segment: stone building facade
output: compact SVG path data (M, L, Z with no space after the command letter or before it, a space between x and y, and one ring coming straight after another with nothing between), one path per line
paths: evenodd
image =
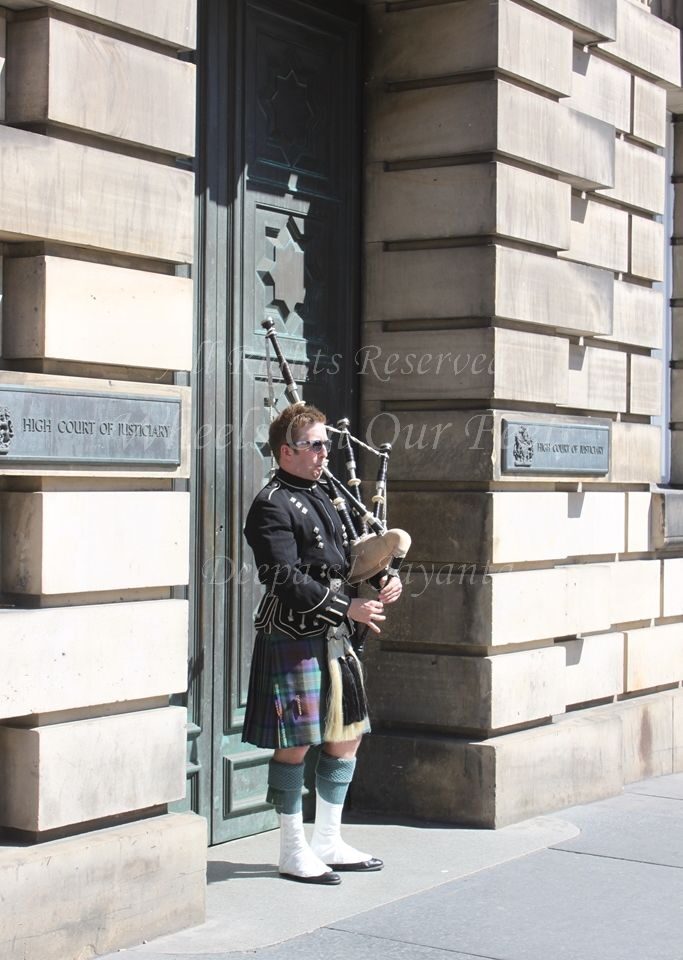
M270 466L263 441L270 401L260 320L271 317L304 393L336 417L353 416L362 436L393 443L388 517L413 535L401 607L364 653L375 731L363 745L351 802L359 810L492 827L618 792L626 782L683 769L683 331L681 81L679 0L82 0L0 0L0 892L0 955L16 960L90 957L203 919L206 846L277 825L263 801L267 754L239 742L257 589L240 536L242 516Z
M412 596L387 641L374 643L367 660L379 729L366 746L357 799L363 806L491 826L616 792L624 782L681 769L683 638L680 543L677 519L681 474L677 244L669 248L669 203L676 236L680 203L670 195L680 159L671 148L667 113L681 104L679 31L640 3L503 3L375 4L370 11L366 179L364 339L377 346L376 374L364 388L364 414L398 439L392 459L392 522L411 531ZM610 463L585 475L581 426L604 425ZM579 447L566 461L526 462L525 453L542 459L542 445ZM665 287L673 250L673 289Z

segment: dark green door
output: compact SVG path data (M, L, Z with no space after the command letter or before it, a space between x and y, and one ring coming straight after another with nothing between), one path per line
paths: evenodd
M193 594L195 675L191 697L192 717L199 731L193 749L195 807L210 819L213 844L276 826L273 813L264 803L268 753L240 742L253 638L252 618L261 593L252 571L252 556L240 533L252 498L266 480L271 463L266 451L268 382L261 320L272 318L304 397L323 406L331 419L354 415L356 386L353 375L358 319L360 76L360 8L353 2L286 0L206 0L201 8L199 226L197 363L196 368L195 573ZM274 389L281 410L286 402L276 368Z

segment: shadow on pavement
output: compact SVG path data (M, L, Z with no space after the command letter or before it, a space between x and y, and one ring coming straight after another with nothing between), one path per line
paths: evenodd
M210 884L235 879L243 880L257 878L271 877L280 879L277 869L273 864L259 863L235 863L227 861L209 861L207 865L207 883Z

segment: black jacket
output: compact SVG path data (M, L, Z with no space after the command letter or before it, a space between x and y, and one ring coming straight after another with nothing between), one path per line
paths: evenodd
M350 601L344 590L349 564L349 546L345 531L328 493L325 482L308 481L291 475L280 469L273 478L256 496L248 514L244 530L246 538L253 551L259 579L267 589L256 613L255 622L258 629L273 627L292 637L322 635L329 627L338 625L345 620Z

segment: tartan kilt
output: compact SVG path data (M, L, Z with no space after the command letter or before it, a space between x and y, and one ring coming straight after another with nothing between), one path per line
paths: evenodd
M327 641L324 635L309 637L292 638L280 633L259 631L256 636L252 659L242 740L260 747L276 749L318 744L322 743L325 723L325 709L329 687L329 673L326 654Z

